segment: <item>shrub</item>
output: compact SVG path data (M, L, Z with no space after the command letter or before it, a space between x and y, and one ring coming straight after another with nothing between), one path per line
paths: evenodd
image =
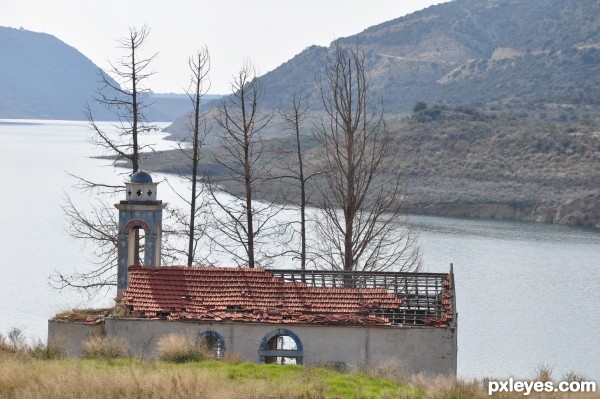
M124 340L119 338L108 338L102 334L97 336L93 336L89 338L84 343L83 353L82 354L84 358L91 359L114 359L128 357L128 353L126 344Z
M180 334L173 333L163 337L158 340L157 345L161 360L177 363L181 363L201 360L213 357L206 348L195 344L190 337Z
M29 356L36 359L44 360L48 360L61 359L65 357L64 351L59 347L51 346L43 343L39 338L38 341L34 343L26 349Z
M421 111L423 111L427 109L427 104L424 102L420 101L416 103L413 108L413 113L417 113Z
M1 332L0 335L0 351L4 350L8 350L9 348L6 338Z
M553 367L552 367L548 365L541 365L537 368L536 373L536 375L535 380L545 382L552 381L552 377Z
M18 351L13 348L9 343L7 338L4 334L0 333L0 354L8 355L12 356L16 354L17 354Z
M580 374L573 371L568 371L570 372L565 373L563 377L563 380L570 383L573 382L578 382L580 383L586 380L584 376Z
M18 327L14 327L9 330L8 335L9 346L14 350L22 350L27 348L24 332Z

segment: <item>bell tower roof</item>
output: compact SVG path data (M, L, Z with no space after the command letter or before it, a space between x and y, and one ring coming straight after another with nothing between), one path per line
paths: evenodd
M158 183L153 182L152 178L149 173L142 171L137 171L131 175L129 181L125 182L126 190L126 199L120 203L143 204L159 204L163 201L157 200L157 189Z
M134 173L133 173L130 178L130 183L134 183L143 184L153 183L151 176L147 172L143 171L138 171Z

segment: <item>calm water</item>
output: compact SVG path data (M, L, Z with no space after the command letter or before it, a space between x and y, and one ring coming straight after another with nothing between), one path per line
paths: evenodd
M600 378L600 312L596 309L600 299L600 232L531 223L480 221L431 217L411 217L411 223L418 232L426 268L431 271L447 271L453 262L456 279L459 332L459 375L483 377L532 376L539 365L551 365L558 377L568 371L576 371L591 379ZM48 285L48 278L56 270L66 273L89 264L92 252L67 236L61 206L64 193L74 183L65 171L112 183L122 182L124 178L104 161L89 158L95 151L87 142L88 128L76 122L19 123L0 121L0 178L3 188L0 193L0 269L2 273L0 293L0 332L6 333L11 326L23 328L28 336L45 339L47 319L58 311L81 306L111 305L111 298L89 300L72 291L57 292ZM158 194L164 201L174 201L174 196L163 183ZM93 199L77 193L73 198L80 204Z

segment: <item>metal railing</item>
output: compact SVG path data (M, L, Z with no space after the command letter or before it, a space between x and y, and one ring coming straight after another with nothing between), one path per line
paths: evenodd
M383 288L401 300L401 305L399 309L371 309L368 313L389 319L392 325L424 325L430 322L439 325L445 325L444 320L449 317L450 324L454 324L454 292L453 273L451 268L450 273L392 272L356 272L309 270L304 271L294 270L270 269L271 273L287 282L298 282L305 283L309 287L360 288Z

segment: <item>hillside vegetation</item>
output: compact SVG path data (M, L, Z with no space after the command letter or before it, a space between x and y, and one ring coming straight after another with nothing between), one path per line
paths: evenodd
M394 156L390 161L391 168L403 170L409 183L409 205L415 212L465 216L523 219L588 226L600 226L600 200L598 186L600 179L600 127L597 122L585 119L567 122L538 119L514 114L481 112L470 108L434 107L414 114L400 123L395 129Z
M483 111L467 107L432 106L403 118L388 118L392 141L390 154L385 163L388 172L401 171L406 183L405 209L410 213L485 218L528 220L600 228L600 123L596 117L585 118L572 109L538 110L503 112ZM287 174L280 166L296 164L293 139L287 137L267 139L263 151L275 176ZM144 168L154 171L174 173L186 170L185 158L178 151L147 154L143 162ZM322 151L312 137L309 124L306 128L303 148L305 167L312 173L324 169ZM297 198L295 185L285 179L272 181L264 191L256 193L259 198L279 202L284 198ZM222 171L212 159L223 156L222 149L217 144L204 149L202 169L217 179ZM318 191L312 187L312 200L319 205ZM231 192L236 192L236 187L227 187ZM275 123L271 129L283 128Z

